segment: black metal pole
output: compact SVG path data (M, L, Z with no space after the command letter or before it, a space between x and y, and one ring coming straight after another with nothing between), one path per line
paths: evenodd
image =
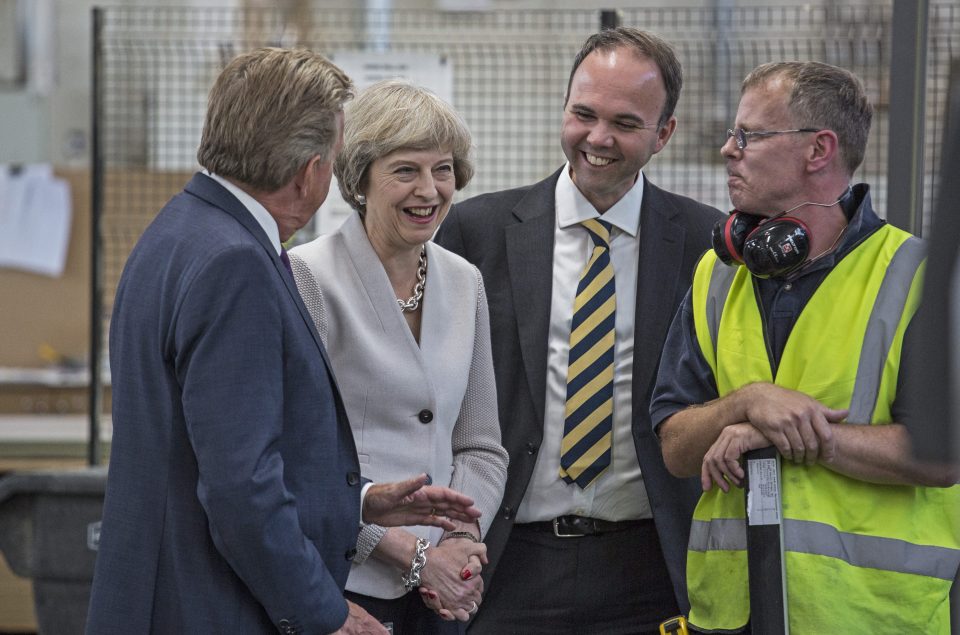
M914 353L907 358L911 368L905 373L908 420L904 422L912 432L914 453L919 459L937 462L960 462L960 403L956 397L960 392L960 374L957 370L960 359L960 341L953 335L960 326L960 311L956 309L960 282L960 181L955 176L960 168L960 57L951 61L944 115L940 170L937 179L937 195L932 213L927 267L924 280L923 304L909 327L918 335L913 343ZM951 594L951 633L960 633L960 577L953 582Z
M600 30L604 30L616 28L620 26L622 21L620 11L613 9L606 9L601 10L600 19Z
M891 40L889 127L886 218L893 224L919 236L922 231L924 155L924 125L928 0L894 0Z
M100 416L102 408L101 360L102 344L102 263L101 218L103 175L99 123L100 109L102 8L92 8L92 61L91 138L91 257L90 328L89 428L88 461L90 466L100 465L101 450L100 431Z
M750 624L752 633L767 635L789 635L789 624L784 553L781 489L781 458L776 448L772 446L747 452L745 458L746 529L750 602Z

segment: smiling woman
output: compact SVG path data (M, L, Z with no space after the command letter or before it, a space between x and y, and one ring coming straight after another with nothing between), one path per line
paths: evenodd
M364 222L371 244L383 262L412 249L419 250L433 235L449 209L456 185L453 154L445 150L406 150L400 149L376 160L368 167L366 206ZM402 288L397 290L399 296L405 292Z
M481 541L499 505L506 476L507 454L501 445L490 345L486 299L479 271L459 257L429 241L450 209L454 191L467 185L473 172L468 156L471 140L467 127L453 108L426 90L402 81L379 82L361 93L346 115L343 147L334 167L342 195L357 211L337 231L291 251L291 262L299 289L324 342L339 383L353 432L364 476L375 481L393 481L392 475L426 471L436 484L444 484L473 498L483 514L479 523L462 524L449 534L425 527L385 528L367 524L361 531L347 587L347 597L384 622L392 622L394 633L459 633L455 620L467 620L482 600L480 569L486 562L486 548Z

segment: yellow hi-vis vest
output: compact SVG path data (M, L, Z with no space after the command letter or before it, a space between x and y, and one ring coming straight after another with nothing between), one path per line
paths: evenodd
M821 635L825 633L920 634L949 634L949 589L960 564L960 487L940 488L876 485L849 478L818 465L808 466L784 462L781 476L784 548L789 623L792 635ZM774 378L751 276L745 267L728 267L709 251L697 265L692 294L696 337L722 397L751 382L769 382L808 394L830 408L851 410L845 425L889 423L896 390L904 332L919 302L924 255L921 240L885 224L837 264L807 303L790 334ZM704 632L737 632L749 619L744 490L734 487L726 495L717 487L703 494L695 511L688 550L687 573L691 625Z

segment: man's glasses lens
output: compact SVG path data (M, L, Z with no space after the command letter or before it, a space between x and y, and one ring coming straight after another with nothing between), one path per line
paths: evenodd
M734 137L739 150L744 150L747 146L747 137L751 135L759 137L764 137L792 133L805 133L820 132L821 128L801 128L780 130L752 131L748 133L739 127L734 129L727 129L727 138Z
M727 138L734 137L737 147L741 150L745 149L747 143L747 139L743 129L739 128L733 129L727 129Z

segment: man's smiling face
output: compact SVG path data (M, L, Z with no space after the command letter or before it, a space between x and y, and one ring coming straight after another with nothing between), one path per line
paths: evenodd
M656 127L667 97L659 69L653 60L639 56L630 48L620 47L614 49L594 51L585 58L573 77L564 111L561 133L561 145L571 167L573 181L588 200L602 213L618 201L634 184L638 173L651 157L665 146L675 127L673 116L664 126Z

